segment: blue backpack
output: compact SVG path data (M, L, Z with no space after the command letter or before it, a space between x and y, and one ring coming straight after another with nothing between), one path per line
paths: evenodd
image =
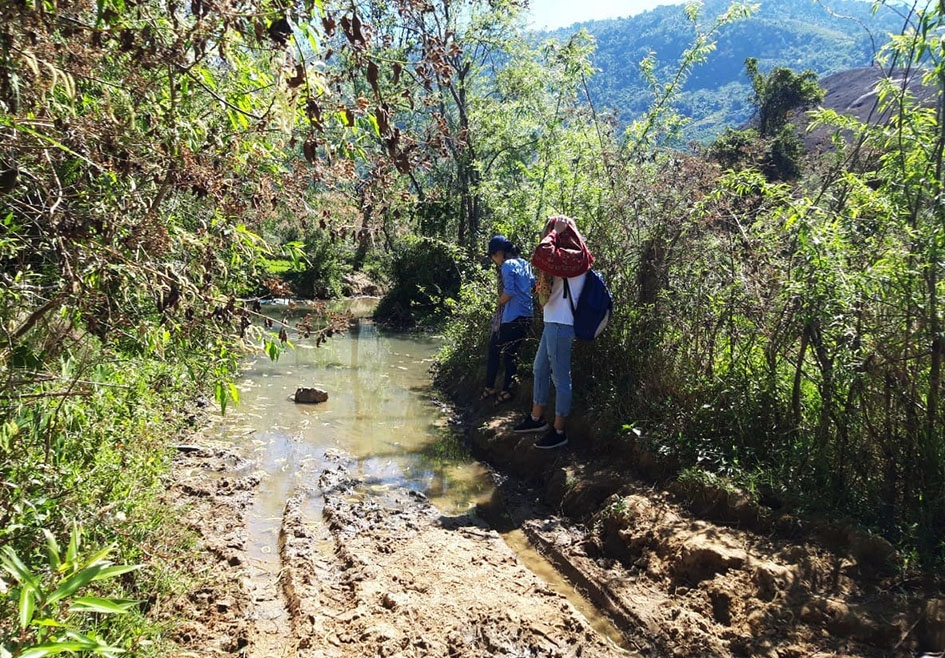
M579 339L589 341L593 340L603 331L612 315L613 299L611 294L599 273L593 270L588 270L585 282L576 306L571 295L568 279L564 277L564 296L568 299L573 314L575 337Z

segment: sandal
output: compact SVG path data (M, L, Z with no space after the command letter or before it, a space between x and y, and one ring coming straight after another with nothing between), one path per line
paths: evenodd
M514 396L507 390L503 390L496 396L496 400L495 404L498 405L512 400Z
M480 396L480 400L484 401L496 395L497 391L496 389L485 388Z

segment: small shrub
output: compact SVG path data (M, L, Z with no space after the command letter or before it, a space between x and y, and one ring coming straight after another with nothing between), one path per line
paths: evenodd
M769 179L775 181L786 181L795 179L801 174L801 162L805 149L793 126L789 124L784 126L770 143L767 161L764 170Z
M305 238L302 249L305 260L286 270L282 276L297 297L308 299L326 299L340 297L342 293L342 278L346 270L345 260L349 249L324 230L318 229Z
M378 321L397 327L413 327L419 325L435 324L449 316L451 309L450 302L458 297L463 279L463 256L459 248L437 240L413 237L405 240L403 247L395 252L391 265L391 288L378 305L375 316Z
M438 357L435 376L438 385L454 390L475 390L471 378L478 383L484 370L484 361L489 334L493 308L490 304L491 298L490 293L494 293L494 287L489 283L490 277L483 276L472 279L464 285L457 299L449 303L451 310L451 322L444 328L445 338L444 345Z
M45 530L47 559L43 561L21 557L9 544L0 549L0 573L5 572L13 584L8 590L1 577L2 590L12 602L19 630L15 637L1 638L0 656L25 655L37 657L67 652L88 652L95 655L110 656L123 652L122 648L112 646L86 629L95 616L127 614L137 605L137 601L102 596L96 590L89 594L92 584L114 579L137 569L142 565L115 565L109 558L112 547L88 554L82 553L81 532L74 524L66 550L62 550L53 534Z

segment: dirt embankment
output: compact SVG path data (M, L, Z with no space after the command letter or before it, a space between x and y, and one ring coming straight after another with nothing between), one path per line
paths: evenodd
M180 618L173 635L185 656L413 657L558 656L619 656L627 653L597 635L575 609L523 566L492 527L521 527L537 548L610 617L639 656L913 656L945 650L945 597L939 584L902 578L894 568L895 558L887 544L859 533L814 527L714 491L662 491L627 476L630 465L588 459L579 443L558 451L535 451L531 437L510 433L511 417L491 418L472 435L474 453L498 467L496 494L475 516L444 517L417 492L369 486L348 474L343 454L313 479L312 491L298 490L286 503L274 564L261 566L247 555L245 519L259 480L251 465L223 451L204 450L179 454L167 499L183 505L182 520L200 539L187 569L202 576L202 586L163 606L164 616ZM322 503L324 522L312 523L303 512L314 498Z
M498 506L512 514L511 523L522 526L533 542L647 654L662 656L767 656L777 658L811 656L853 656L874 657L940 655L945 649L945 591L941 579L902 575L895 552L887 542L857 530L812 522L762 507L742 496L706 487L671 485L664 490L627 475L652 466L646 455L590 457L590 445L571 445L567 451L542 451L532 448L533 437L515 435L508 430L515 420L507 415L487 420L474 435L474 452L515 476L496 494L504 498ZM528 491L538 491L541 502L555 510L556 517L530 507Z

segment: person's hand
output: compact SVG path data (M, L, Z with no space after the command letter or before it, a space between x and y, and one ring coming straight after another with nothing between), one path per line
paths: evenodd
M568 217L564 216L560 216L556 218L554 229L556 233L561 234L565 229L569 228L574 228L573 221Z

